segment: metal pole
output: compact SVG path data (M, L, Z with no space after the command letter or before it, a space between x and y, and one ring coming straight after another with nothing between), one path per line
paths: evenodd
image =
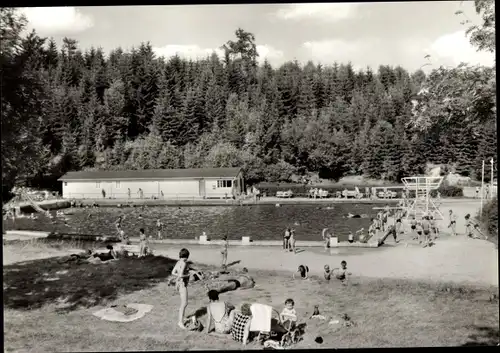
M483 205L483 192L484 176L485 166L485 162L483 159L482 164L482 174L481 191L481 197L480 212L480 216L482 215Z
M490 188L490 199L493 199L493 189L494 171L494 161L492 157L491 160L491 171Z

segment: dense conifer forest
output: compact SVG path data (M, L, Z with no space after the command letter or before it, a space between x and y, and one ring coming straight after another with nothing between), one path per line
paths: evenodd
M219 58L216 54L197 60L186 60L177 56L166 58L155 56L151 43L140 43L128 52L118 47L107 54L97 47L83 50L75 40L66 37L60 47L50 38L42 38L35 33L21 34L27 22L15 9L1 8L2 122L2 176L7 187L27 178L58 177L67 171L97 169L113 170L126 169L221 167L243 166L249 182L289 180L292 174L318 173L321 177L335 180L348 175L365 175L373 178L397 181L404 176L422 173L427 163L443 164L463 175L480 176L482 159L496 158L496 68L462 65L452 68L434 67L427 76L421 69L411 73L402 67L383 66L355 71L351 64L332 61L329 65L289 62L275 68L266 62L259 64L256 46L258 39L242 28L228 34L228 41L222 44L225 55ZM471 40L478 49L495 52L493 1L479 1L475 4L485 23L470 30Z

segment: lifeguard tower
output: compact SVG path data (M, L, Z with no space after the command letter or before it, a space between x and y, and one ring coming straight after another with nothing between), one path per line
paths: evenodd
M410 191L414 191L415 195L415 199L408 198L407 203L405 208L406 212L406 219L411 216L415 216L416 219L421 219L424 215L433 216L434 219L444 219L444 217L436 204L430 194L432 190L437 190L443 181L443 177L439 176L419 176L415 177L409 177L401 178L406 188Z

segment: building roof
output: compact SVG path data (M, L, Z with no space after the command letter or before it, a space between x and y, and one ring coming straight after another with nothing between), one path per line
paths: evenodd
M229 178L236 177L242 168L197 168L195 169L171 169L139 170L117 171L87 171L69 172L62 176L58 181L73 181L94 180L137 180L152 179L156 180L161 179L188 179L211 178Z

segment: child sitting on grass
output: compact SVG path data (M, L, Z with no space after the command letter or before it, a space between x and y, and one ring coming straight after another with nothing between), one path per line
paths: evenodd
M298 274L299 274L301 279L307 279L308 277L309 268L307 266L301 265L297 267L299 268L298 269L293 275L294 280L297 273Z
M324 265L324 278L329 281L331 278L332 272L329 266L330 265Z
M353 274L349 272L347 272L347 262L343 260L341 263L341 268L339 268L333 269L337 271L335 271L335 277L339 280L340 280L343 285L346 285L348 280L347 279L348 274L349 276Z
M285 306L280 314L280 318L283 326L287 329L289 330L295 327L296 326L297 318L296 311L294 308L294 300L290 298L285 300Z
M188 292L187 288L189 281L190 273L187 265L187 261L190 255L188 249L182 248L179 253L179 260L174 267L172 271L172 275L176 277L176 288L179 293L181 301L179 309L178 326L182 329L186 329L184 322L185 312L188 302Z

